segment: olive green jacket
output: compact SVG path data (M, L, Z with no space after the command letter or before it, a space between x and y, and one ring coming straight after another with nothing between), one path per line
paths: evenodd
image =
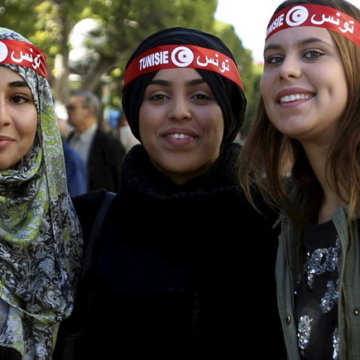
M332 220L338 233L341 244L341 250L339 282L338 320L340 343L340 360L360 360L360 251L359 224L357 220L347 224L347 206L337 210L332 216ZM293 221L283 213L280 217L281 229L276 266L277 294L279 311L289 360L300 360L295 319L294 294L298 274L300 273L300 247L302 239L302 233L296 227Z

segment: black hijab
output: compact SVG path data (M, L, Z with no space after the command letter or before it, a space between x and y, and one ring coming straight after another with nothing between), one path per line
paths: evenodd
M239 131L244 120L246 105L247 101L243 90L238 84L210 70L196 69L208 84L217 100L222 110L224 121L224 137L222 143L222 147L227 146L232 143ZM151 35L141 42L130 58L126 66L126 69L133 59L148 50L163 45L192 45L207 48L218 51L229 57L236 63L233 55L227 46L217 36L194 29L179 27L175 27L162 30ZM122 106L132 131L135 136L141 141L139 131L139 111L142 103L145 90L147 86L155 75L156 71L141 75L123 88Z

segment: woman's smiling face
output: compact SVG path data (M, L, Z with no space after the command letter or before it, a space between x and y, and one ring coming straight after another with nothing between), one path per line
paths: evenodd
M288 136L297 139L303 144L311 142L323 144L327 144L331 142L338 123L347 103L348 93L346 77L338 49L328 30L314 27L298 27L280 31L269 38L265 43L264 60L264 72L261 82L261 94L270 120L279 131Z
M32 94L30 89L22 77L10 69L0 65L0 170L14 168L19 161L26 155L32 146L35 138L37 127L37 113Z
M207 172L219 156L224 132L224 121L222 111L209 86L196 70L189 68L181 69L167 69L158 71L146 89L139 116L140 136L143 144L153 164L170 178L174 183L182 184L194 177Z

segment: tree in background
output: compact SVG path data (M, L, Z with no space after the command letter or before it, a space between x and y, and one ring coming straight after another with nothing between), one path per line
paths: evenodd
M195 28L216 34L233 50L242 76L250 108L255 89L256 75L253 68L251 52L243 48L242 43L236 34L233 26L215 21L214 16L218 0L75 0L0 0L0 26L11 28L23 34L47 53L50 72L50 82L56 99L65 104L71 88L78 87L96 92L102 97L105 104L120 106L120 99L123 71L125 63L137 44L150 34L161 29L173 26L183 26ZM79 49L72 49L70 40L76 23L80 29L83 19L91 19L99 25L91 30L85 44L86 48L90 50L80 64L72 63L69 56L71 52ZM68 81L70 74L77 74L77 82Z

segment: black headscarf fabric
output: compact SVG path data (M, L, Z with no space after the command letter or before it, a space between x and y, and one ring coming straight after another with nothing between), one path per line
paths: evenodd
M210 87L222 110L224 121L224 134L222 146L228 146L236 137L244 120L246 105L247 101L243 90L239 85L215 72L208 70L196 69ZM165 29L151 35L142 42L133 53L126 66L126 69L133 59L148 50L161 45L193 45L215 50L225 54L236 62L233 55L228 47L224 44L222 40L211 34L194 29L179 27ZM141 141L139 130L139 112L145 90L147 86L155 75L155 71L140 76L123 88L122 106L132 131L135 136Z

